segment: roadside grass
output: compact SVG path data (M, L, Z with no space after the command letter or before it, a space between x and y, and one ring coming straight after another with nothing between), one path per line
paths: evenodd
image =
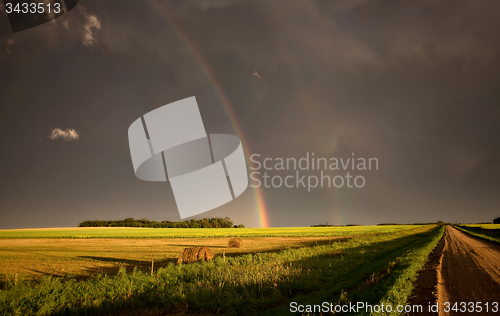
M353 313L340 313L344 315L401 315L406 314L396 311L398 305L405 306L409 300L418 276L418 271L423 268L430 254L439 242L445 230L445 226L438 226L426 232L421 232L417 234L394 240L389 244L380 243L365 246L357 249L358 253L368 253L374 250L381 253L377 256L359 266L356 272L352 272L333 280L327 289L320 290L301 297L295 297L291 300L302 305L320 305L326 302L336 305L344 305L362 303L374 306L389 305L393 308L392 312L378 312L367 310L360 310ZM264 315L290 315L289 305L271 311ZM309 313L296 313L296 314L311 315L319 314L317 312ZM424 311L427 306L423 306Z
M400 305L403 306L407 303L414 288L414 284L418 277L418 273L426 264L431 253L437 246L445 231L445 226L443 225L426 238L419 241L410 249L408 249L404 255L398 258L393 267L389 264L388 270L393 270L386 279L375 286L370 291L364 292L356 298L357 301L366 302L375 302L376 305L390 305L395 308ZM378 313L374 312L361 314L376 315L400 315L401 313L395 311L390 313ZM423 310L412 310L412 312L418 314L426 311L427 306L422 306ZM377 293L385 293L382 298L377 300Z
M331 227L289 227L267 228L148 228L126 227L95 227L63 228L41 229L22 229L0 230L0 239L5 238L74 238L78 239L83 238L203 238L226 237L325 237L336 236L359 235L392 232L420 227L417 225L389 225L387 226L353 226Z
M464 232L477 237L493 242L500 245L500 224L484 224L480 225L478 224L472 224L470 225L454 225L452 226Z
M412 230L402 230L387 234L371 235L354 238L344 242L335 242L273 252L252 253L223 258L219 254L213 261L182 265L169 264L150 273L138 270L127 272L123 267L118 275L112 277L102 274L85 281L77 281L72 278L45 277L35 283L9 277L4 290L0 291L0 315L93 315L114 313L127 310L128 315L171 313L225 314L230 315L259 314L289 314L289 302L293 301L319 302L337 300L355 300L364 299L368 301L405 302L411 292L411 284L417 271L425 262L426 256L442 234L443 227L421 226ZM283 308L274 309L275 305Z

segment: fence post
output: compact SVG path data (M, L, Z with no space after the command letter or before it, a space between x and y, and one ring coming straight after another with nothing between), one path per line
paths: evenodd
M151 273L151 277L153 277L154 262L154 257L152 258Z

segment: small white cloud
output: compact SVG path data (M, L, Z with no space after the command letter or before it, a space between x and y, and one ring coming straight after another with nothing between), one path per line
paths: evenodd
M58 128L52 130L51 135L48 137L52 140L58 139L61 138L65 140L66 141L76 140L80 139L78 134L74 129L70 129L62 130Z
M84 26L83 43L86 46L90 46L94 43L97 42L93 34L92 28L98 30L102 27L101 26L100 22L95 15L89 14L85 14L85 17L86 21Z
M259 77L257 78L261 79L260 75L256 72L258 71L254 71L253 75L256 77Z

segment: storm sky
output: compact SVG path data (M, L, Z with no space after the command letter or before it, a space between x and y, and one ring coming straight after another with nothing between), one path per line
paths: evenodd
M134 176L128 144L128 128L135 119L162 105L196 95L207 133L235 134L245 141L245 155L259 154L261 158L303 158L307 153L326 158L377 157L379 170L350 172L367 180L363 188L279 188L261 188L270 226L308 226L314 224L359 224L433 222L485 222L500 215L500 1L366 1L234 1L230 0L134 1L81 1L76 8L53 21L13 35L2 4L0 18L0 228L77 226L82 220L116 220L130 217L157 220L180 220L169 182L144 182ZM196 217L230 217L235 223L258 228L260 224L254 190L249 187L238 199ZM296 171L268 170L269 175L292 176ZM234 116L229 116L222 100L226 98ZM304 176L318 175L318 171L301 171ZM346 171L324 171L332 177Z

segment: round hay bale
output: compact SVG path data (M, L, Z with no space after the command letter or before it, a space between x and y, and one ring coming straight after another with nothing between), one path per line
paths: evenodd
M183 257L184 251L183 249L180 253L177 261L176 264L179 264L183 262Z
M191 248L186 248L180 252L180 254L178 259L177 264L182 263L190 263L202 260L208 261L213 259L214 256L212 251L207 247L189 247Z
M207 247L201 247L201 248L198 252L198 260L202 260L209 261L213 259L214 257L214 255L212 251Z
M243 243L240 239L236 238L233 238L228 241L228 248L241 248L243 247Z

